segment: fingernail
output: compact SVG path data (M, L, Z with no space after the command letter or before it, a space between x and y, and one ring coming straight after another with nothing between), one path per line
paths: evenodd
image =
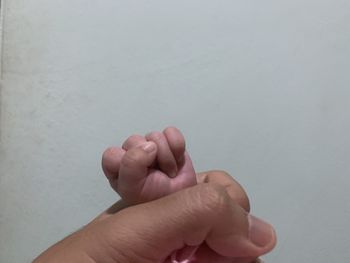
M148 153L150 153L156 150L156 145L154 143L150 142L146 142L142 147L142 149Z
M177 260L173 260L173 262L182 262L180 263L192 262L192 259L193 261L195 256L194 256L197 251L199 247L200 246L185 246L185 247L177 251L174 255L176 255L172 258Z
M184 155L180 155L177 159L177 163L179 164L183 164L183 163L185 160Z
M168 176L171 178L175 178L176 177L176 173L174 172L169 172Z
M258 218L254 216L249 214L248 216L249 226L249 238L252 243L259 247L264 247L270 244L273 240L275 235L273 227L269 224Z

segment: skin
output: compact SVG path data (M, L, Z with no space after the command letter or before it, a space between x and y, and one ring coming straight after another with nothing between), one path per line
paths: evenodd
M151 132L145 136L137 135L132 135L123 143L122 147L112 147L106 150L102 159L102 166L107 177L112 187L122 198L129 206L154 200L178 191L182 189L196 185L198 180L200 183L209 182L212 177L207 174L202 174L197 177L190 156L186 151L185 140L181 132L175 127L168 127L162 132ZM181 257L190 259L196 254L200 253L204 249L196 247L187 246L173 254L173 258ZM232 196L236 192L244 194L241 200L248 200L247 196L241 187L231 192ZM229 184L231 177L226 176L221 179ZM249 212L249 201L242 206ZM204 243L202 247L207 246Z
M194 247L200 246L194 256L194 262L211 262L224 263L228 262L245 263L252 262L258 257L268 252L275 246L276 238L273 228L268 224L248 214L249 210L249 201L242 187L226 173L222 171L212 171L196 175L189 156L185 150L185 142L181 133L175 128L170 127L162 132L155 132L144 136L134 135L127 139L121 148L115 147L107 149L102 158L102 167L112 187L121 195L122 199L80 230L50 248L37 258L34 262L112 262L171 263L170 255L179 249L178 260L187 258Z
M196 175L189 155L185 149L185 139L179 130L174 127L170 127L161 132L153 132L145 136L137 135L130 136L124 143L122 147L112 147L106 150L102 159L102 167L112 187L125 201L131 205L147 202L160 198L180 190L197 184ZM153 151L147 153L143 148Z

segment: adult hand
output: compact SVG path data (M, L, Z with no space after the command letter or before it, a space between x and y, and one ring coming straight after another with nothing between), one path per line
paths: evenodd
M34 263L47 262L89 262L94 263L105 262L140 263L171 262L169 256L173 251L178 250L186 246L196 246L201 245L195 256L196 262L205 263L224 263L228 262L247 263L268 252L275 246L276 238L273 228L268 224L248 214L249 203L244 192L236 191L240 186L223 174L216 171L216 175L206 173L198 176L202 183L154 201L122 209L126 206L121 201L82 229L53 246L36 259ZM188 255L183 255L185 259Z

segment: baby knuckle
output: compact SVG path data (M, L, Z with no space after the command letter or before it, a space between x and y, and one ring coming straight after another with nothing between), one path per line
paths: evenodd
M142 136L137 134L132 134L134 135L129 136L127 140L125 141L129 142L132 141L130 142L136 141L143 140L143 137Z
M151 133L150 136L151 139L157 141L159 141L163 139L163 135L162 133L158 131L155 131Z
M140 166L138 165L140 161L141 155L139 151L128 151L123 158L121 162L122 162L122 165L129 167Z
M215 176L220 177L227 177L231 178L231 176L227 171L223 170L213 170L209 172Z

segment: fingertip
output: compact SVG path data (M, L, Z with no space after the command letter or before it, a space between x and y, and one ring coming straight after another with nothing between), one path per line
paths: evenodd
M143 136L136 134L129 136L125 141L122 146L122 147L124 150L128 150L132 148L136 147L146 142L146 138Z
M102 168L107 179L112 180L117 178L118 176L120 165L121 160L125 152L124 150L118 147L108 147L103 153L101 162Z
M260 248L264 248L269 252L276 244L276 233L272 225L257 217L252 215L253 214L248 214L249 230L249 238L251 242L255 245Z

